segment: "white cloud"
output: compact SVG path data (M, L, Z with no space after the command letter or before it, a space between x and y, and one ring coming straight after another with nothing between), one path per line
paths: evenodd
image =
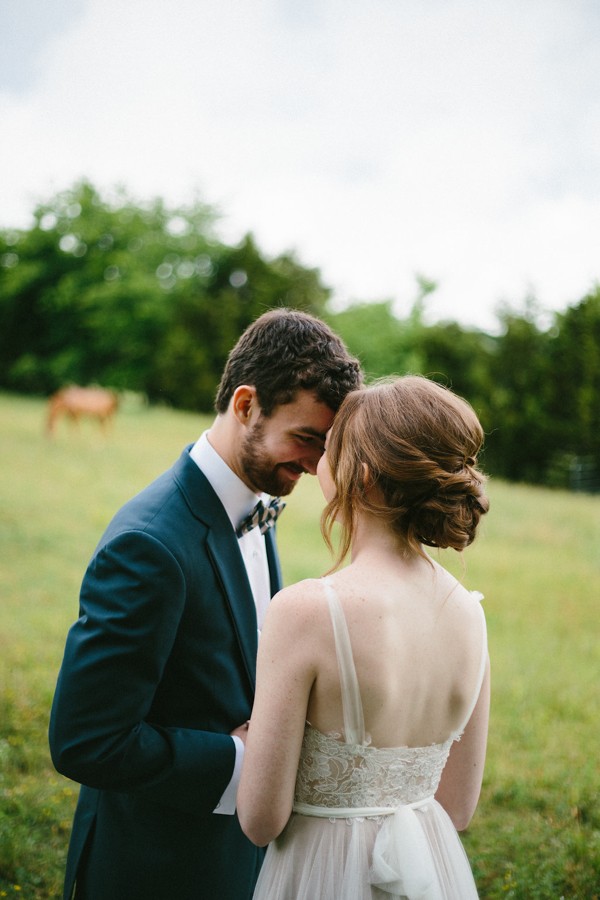
M478 3L473 0L323 0L319 3L266 0L173 0L87 1L75 22L58 38L54 34L36 61L45 73L26 94L0 93L0 110L9 139L0 146L1 224L22 224L36 199L86 176L103 188L122 182L139 196L163 195L169 202L182 202L197 190L224 211L223 233L232 240L251 229L267 253L295 248L306 265L318 266L340 299L395 297L402 312L414 298L416 271L441 282L429 303L430 313L492 328L496 303L503 297L517 304L532 286L543 305L559 308L577 300L599 276L600 175L596 165L600 135L600 105L594 86L600 82L600 18L593 3L546 0Z

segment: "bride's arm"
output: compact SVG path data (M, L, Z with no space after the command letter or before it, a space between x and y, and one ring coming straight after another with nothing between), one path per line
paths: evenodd
M237 798L237 812L243 831L253 843L263 847L284 829L291 813L296 775L302 742L309 696L315 677L315 618L318 614L309 589L304 583L283 590L271 601L259 643L256 695L247 737L241 778Z
M484 769L487 741L490 701L490 668L488 659L484 677L478 700L470 719L460 740L453 744L436 793L436 798L446 811L459 831L467 828L476 809L480 793Z

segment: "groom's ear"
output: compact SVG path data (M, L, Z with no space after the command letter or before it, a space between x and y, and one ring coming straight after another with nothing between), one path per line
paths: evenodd
M260 413L260 408L258 402L256 388L248 385L240 385L235 390L232 396L231 404L233 413L238 422L244 426L250 425L257 417Z

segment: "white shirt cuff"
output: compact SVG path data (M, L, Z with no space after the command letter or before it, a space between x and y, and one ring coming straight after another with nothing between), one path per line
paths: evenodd
M244 743L238 736L232 736L236 750L236 755L234 769L231 779L220 800L213 812L216 814L229 815L235 814L236 808L237 789L239 784L244 753Z

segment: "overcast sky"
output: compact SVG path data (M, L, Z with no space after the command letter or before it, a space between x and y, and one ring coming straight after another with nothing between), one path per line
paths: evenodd
M600 278L600 2L596 0L58 0L0 0L0 226L28 226L35 203L87 176L102 192L122 183L140 201L159 195L174 205L198 196L222 211L221 237L232 242L251 230L267 255L294 249L303 265L318 267L338 301L394 299L399 315L407 314L416 293L416 273L440 283L427 305L430 320L449 318L493 330L500 300L520 308L525 295L534 292L543 308L563 309L579 300Z

